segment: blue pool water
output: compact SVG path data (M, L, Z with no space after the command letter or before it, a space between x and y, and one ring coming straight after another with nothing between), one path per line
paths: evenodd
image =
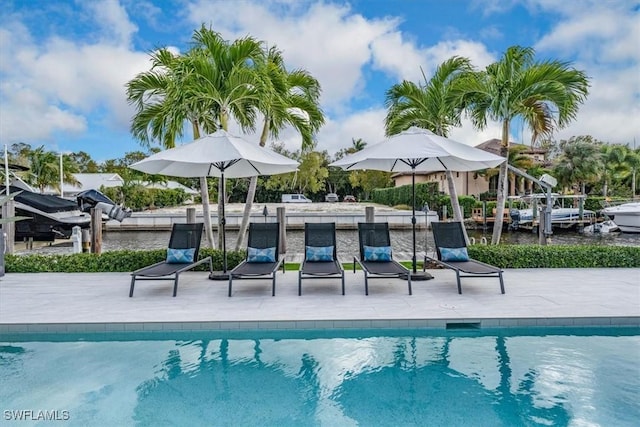
M636 328L614 329L541 329L486 331L452 331L438 332L418 330L212 332L163 334L0 336L0 425L131 426L557 426L637 426L640 419L640 331Z

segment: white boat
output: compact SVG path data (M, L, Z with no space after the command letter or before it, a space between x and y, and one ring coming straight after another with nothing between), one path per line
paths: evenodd
M622 232L631 233L640 233L640 202L631 202L614 206L610 206L603 209L603 214L615 221Z
M592 224L583 228L583 233L588 234L596 234L600 233L602 234L606 233L617 232L621 230L613 220L607 220L602 222Z
M574 221L595 219L596 215L594 211L583 209L582 212L582 216L579 208L556 208L558 207L552 209L551 216L551 223L565 223ZM533 222L533 209L518 209L509 211L513 221L516 221L520 224L527 224Z
M551 209L551 224L555 227L564 228L568 228L596 222L596 212L579 207L584 205L585 195L561 195L554 193L551 196L552 211ZM511 220L509 228L515 230L521 226L528 227L535 225L540 221L541 213L538 209L546 203L547 195L539 193L522 196L509 197L510 205L509 213ZM534 210L535 209L536 217L534 222ZM567 203L571 207L564 207ZM517 207L510 207L514 205Z

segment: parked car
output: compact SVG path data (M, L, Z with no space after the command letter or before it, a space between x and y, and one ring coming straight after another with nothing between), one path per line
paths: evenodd
M343 202L355 202L357 201L355 197L352 195L345 195L343 199Z
M339 196L335 193L327 193L329 194L325 195L325 202L338 202L339 200Z
M281 197L282 202L285 203L311 203L311 200L307 198L302 194L283 194Z

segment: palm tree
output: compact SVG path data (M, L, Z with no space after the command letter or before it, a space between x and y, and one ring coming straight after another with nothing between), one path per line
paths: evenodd
M535 52L532 48L513 46L508 48L500 60L486 67L484 71L467 73L453 93L455 104L465 108L476 128L485 129L488 118L502 123L502 138L501 155L507 159L509 146L509 133L511 122L519 118L531 129L534 142L539 137L548 136L557 128L562 128L576 117L580 104L584 102L588 92L588 78L584 72L571 68L569 63L552 60L535 62ZM497 210L492 239L492 244L499 244L501 236L506 195L507 173L507 161L501 165L498 186Z
M238 39L231 43L226 42L219 33L203 28L193 36L197 46L192 50L193 64L198 83L194 88L195 99L201 99L207 102L209 111L217 123L218 128L229 130L229 122L232 118L244 132L254 131L258 108L267 88L257 71L266 61L262 43L250 37ZM223 180L218 180L218 234L221 235L223 213L221 201L226 197ZM222 242L218 240L218 249L222 248Z
M361 138L352 138L352 146L348 148L346 152L347 154L351 154L362 150L366 147L367 143Z
M626 174L631 181L631 195L634 200L636 196L636 184L638 176L637 173L640 169L640 148L629 149L628 154L626 157L625 162L628 166L629 170ZM634 145L635 147L635 140Z
M516 146L510 147L509 152L508 159L508 163L521 170L529 170L533 165L533 159L522 152L526 150L526 147L522 145L518 145ZM519 179L525 180L521 177L517 177L514 173L509 172L510 188L510 195L515 196L518 189L516 184Z
M460 125L460 110L452 100L451 91L461 77L472 70L469 59L460 57L452 57L439 66L431 79L427 80L423 73L425 84L418 84L408 81L404 81L391 87L386 94L386 104L388 111L385 121L386 135L394 135L414 126L429 130L440 136L447 137L451 128ZM447 169L446 173L449 191L455 220L460 222L464 220L458 199L452 171ZM465 227L463 227L465 240L469 242Z
M217 33L204 27L193 33L194 47L183 56L176 56L166 49L161 49L152 55L152 69L139 75L127 84L127 93L130 103L136 104L137 112L132 121L131 132L146 146L157 140L166 148L175 147L175 140L183 135L185 122L190 124L194 139L198 139L203 131L210 134L219 128L227 130L229 119L233 118L245 129L252 129L255 119L256 94L260 84L249 65L262 61L262 51L259 42L249 37L228 43ZM205 177L201 177L200 182L206 233L210 246L214 246L210 218L208 185ZM219 190L219 199L224 196Z
M269 136L277 140L281 130L290 124L302 137L302 151L309 149L313 144L313 136L324 123L324 115L319 107L320 83L306 71L299 69L288 72L285 67L281 51L274 46L266 52L266 61L258 65L256 70L263 82L263 90L260 94L258 108L264 116L262 131L259 144L264 147ZM236 251L241 248L248 227L252 205L254 200L257 186L258 177L252 177L248 188L243 217L236 243Z
M603 167L602 180L603 182L602 193L604 197L608 197L608 188L614 178L618 178L625 174L625 170L627 169L626 159L627 159L628 148L621 145L602 144L600 148L600 153L604 163Z
M58 188L60 178L59 171L59 160L55 152L45 151L44 146L41 146L28 153L29 171L26 177L27 183L34 186L42 193L49 187Z
M602 175L603 169L603 164L602 157L600 153L600 145L590 137L573 137L568 140L564 140L560 142L561 154L553 169L553 173L561 184L568 188L572 188L576 184L582 195L586 192L585 188L587 183L595 182Z
M215 130L215 125L211 119L200 106L181 95L187 93L186 88L194 83L187 78L190 74L185 57L175 55L168 50L163 48L151 54L152 69L139 74L133 79L127 83L127 97L130 104L134 104L137 111L132 120L130 129L134 137L138 139L144 147L151 147L154 142L158 143L164 148L174 148L176 140L184 135L184 122L190 123L193 131L194 137L199 134L201 128L211 132ZM200 179L204 222L208 242L212 248L214 244L210 218L209 195L205 177Z
M62 174L62 181L74 185L79 184L78 180L75 178L74 174L80 172L78 164L75 162L74 158L69 155L60 154L62 159L62 171L58 170L58 175ZM60 182L55 186L60 192L60 194L63 194L63 190L60 186Z

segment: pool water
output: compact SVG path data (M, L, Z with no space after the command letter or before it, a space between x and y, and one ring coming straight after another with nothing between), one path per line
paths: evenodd
M33 425L54 423L72 426L514 426L637 426L640 419L640 331L636 328L604 329L552 329L453 331L408 330L203 332L163 334L29 335L0 336L0 425ZM63 421L42 421L51 416Z

